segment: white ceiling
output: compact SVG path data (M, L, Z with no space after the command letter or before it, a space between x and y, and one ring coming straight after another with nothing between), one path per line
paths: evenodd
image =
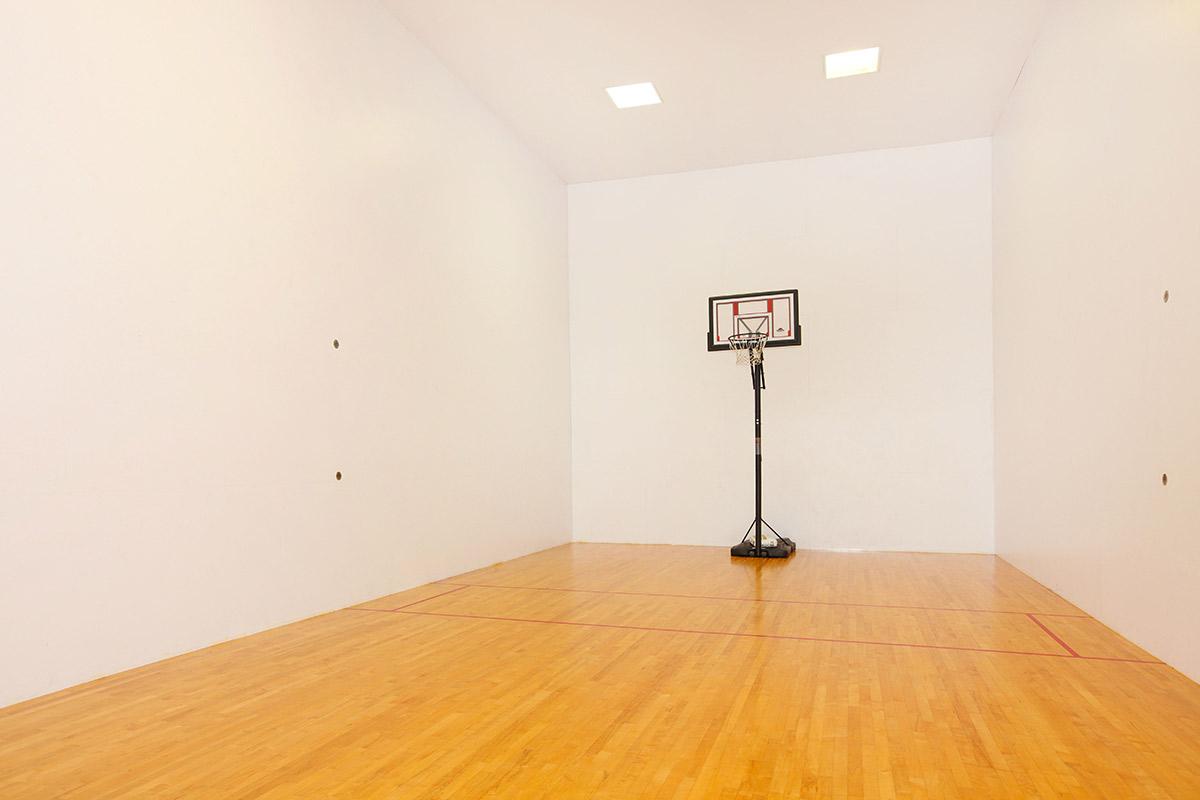
M568 181L572 183L870 149L916 145L990 135L1037 31L1047 0L587 0L383 0L412 32L420 38ZM877 45L882 47L879 73L827 81L822 74L824 54ZM605 93L605 87L653 80L664 104L618 111Z

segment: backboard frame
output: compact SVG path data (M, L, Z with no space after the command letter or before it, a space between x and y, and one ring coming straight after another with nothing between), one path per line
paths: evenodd
M781 309L782 316L791 326L782 336L770 335L765 347L801 346L801 330L798 313L798 289L783 290L714 296L708 298L708 325L707 346L708 351L725 351L729 349L728 343L724 342L720 324L725 319L726 309L732 316L734 331L725 330L725 334L738 332L736 328L738 319L742 316L756 320L760 314L774 322L774 302L766 302L780 300L790 306L790 315L785 309ZM764 311L752 310L747 314L740 314L741 304L755 304L766 303Z

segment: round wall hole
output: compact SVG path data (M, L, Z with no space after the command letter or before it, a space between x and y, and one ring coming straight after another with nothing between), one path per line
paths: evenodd
M334 339L332 344L334 349L338 349L340 346L339 340L338 339Z
M1164 303L1167 303L1169 300L1169 290L1164 290L1162 298Z
M1168 475L1164 472L1161 477L1162 484L1165 486L1168 484Z
M335 474L335 479L340 481L342 478L342 473L338 470ZM1164 478L1165 480L1165 475Z

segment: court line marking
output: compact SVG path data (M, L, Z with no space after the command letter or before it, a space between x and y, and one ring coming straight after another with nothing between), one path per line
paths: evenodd
M344 609L370 612L509 622L646 631L752 638L882 646L1031 656L1160 665L1166 662L1137 659L1095 656L1072 656L1064 653L1025 651L945 645L846 639L777 634L712 631L697 629L686 629L558 620L548 620L416 610L403 610L371 609L358 607Z
M400 611L430 600L448 595L469 587L466 585L460 585L453 589L426 597L398 607L389 609L367 608L360 606L354 606L348 607L348 610L379 611L394 612Z
M987 609L980 609L861 603L834 601L817 601L786 599L747 598L700 595L572 588L556 587L517 586L471 583L458 583L451 581L436 581L442 585L453 585L461 587L504 589L517 589L601 594L719 600L766 603L779 603L805 605L821 605L895 609L1021 615L1036 614L1047 616L1092 619L1089 615L1039 611L1035 612Z
M1056 642L1075 658L1081 658L1080 654L1072 648L1058 635L1036 617L1034 613L1029 613L1028 617Z

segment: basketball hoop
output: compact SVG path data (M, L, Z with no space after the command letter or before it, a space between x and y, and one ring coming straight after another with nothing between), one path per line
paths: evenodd
M791 556L797 550L794 541L777 533L762 516L762 391L766 389L764 370L765 346L800 345L800 327L796 310L797 290L745 295L728 295L709 298L709 328L707 342L709 351L734 350L737 365L748 366L754 397L755 507L755 515L741 542L729 549L732 557L783 558Z
M764 356L764 349L769 335L759 332L733 333L727 338L728 348L736 353L736 365L757 365L762 363Z

